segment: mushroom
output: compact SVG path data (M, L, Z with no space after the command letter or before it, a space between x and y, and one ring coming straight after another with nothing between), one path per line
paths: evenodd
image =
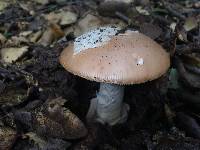
M157 43L148 37L136 31L127 31L124 33L120 33L120 28L111 26L107 26L105 27L100 27L90 31L76 38L74 42L69 44L69 46L62 51L60 58L60 62L64 68L73 74L92 81L100 82L100 88L96 98L92 99L88 113L88 119L96 120L102 123L106 123L110 125L114 125L118 123L122 123L126 121L128 116L129 106L123 102L124 90L124 85L138 84L153 80L163 75L168 69L170 65L170 58L168 53Z

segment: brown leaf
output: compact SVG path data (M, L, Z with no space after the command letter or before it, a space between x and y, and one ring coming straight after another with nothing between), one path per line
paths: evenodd
M26 46L19 48L13 47L9 48L5 48L1 49L0 54L1 52L1 58L4 62L9 63L15 62L16 61L23 55L28 51L28 47Z
M55 40L63 36L64 36L64 32L62 30L59 25L52 23L51 23L48 29L44 32L42 36L38 42L40 44L44 46L48 46L49 45Z
M44 135L53 137L58 138L71 139L75 139L80 138L86 135L87 134L87 130L81 120L69 110L63 107L63 106L66 101L66 100L61 98L57 98L55 99L51 99L46 101L42 108L41 112L37 112L35 115L35 120L34 118L36 132L40 135Z

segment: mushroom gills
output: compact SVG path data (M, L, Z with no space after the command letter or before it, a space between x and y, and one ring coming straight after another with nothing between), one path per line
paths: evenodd
M100 122L104 124L106 123L110 125L114 125L118 123L122 123L126 121L128 117L129 105L124 103L123 104L124 90L124 86L114 84L104 83L100 83L100 88L96 98L92 99L91 102L89 110L87 116L87 120L90 121L96 121Z

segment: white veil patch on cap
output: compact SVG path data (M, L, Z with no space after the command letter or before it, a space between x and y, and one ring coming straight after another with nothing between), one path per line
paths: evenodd
M109 26L105 27L100 27L96 29L90 31L76 38L74 42L74 54L76 54L82 51L87 49L92 48L98 47L103 45L107 43L106 42L110 40L112 36L116 35L120 29L119 27Z

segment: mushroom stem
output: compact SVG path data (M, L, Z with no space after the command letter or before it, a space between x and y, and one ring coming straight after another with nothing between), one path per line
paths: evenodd
M127 119L129 107L128 104L123 104L124 88L124 86L116 85L117 84L100 83L100 88L96 98L92 99L91 102L90 108L87 115L87 118L89 121L94 120L98 121L104 124L104 123L108 123L110 125L114 125L118 123L122 123L126 121Z

